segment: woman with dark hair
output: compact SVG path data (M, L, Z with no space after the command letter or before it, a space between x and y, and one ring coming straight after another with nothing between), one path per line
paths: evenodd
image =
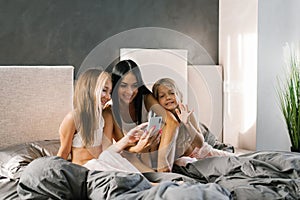
M151 109L157 115L162 116L164 123L161 130L162 135L156 133L153 139L153 143L146 148L141 152L136 151L132 148L128 148L130 152L136 152L137 154L128 153L124 156L128 159L141 171L152 171L155 169L160 172L167 172L171 171L174 160L175 147L174 143L176 139L177 129L179 124L175 117L168 111L163 108L153 96L150 90L145 85L142 78L141 72L137 64L131 60L122 60L113 67L112 72L113 93L112 94L112 108L107 108L105 112L110 112L113 114L114 122L114 126L113 130L115 139L117 141L124 137L131 128L148 120L147 116Z
M122 122L121 117L119 113L121 107L123 112L127 106L132 106L130 107L134 108L129 111L134 113L131 117L136 124L140 124L143 120L147 120L147 115L142 116L142 107L144 103L143 98L149 94L151 94L151 92L145 85L143 81L141 73L139 68L135 62L131 60L124 60L117 63L112 72L112 76L113 90L112 98L114 105L113 113L116 120L119 126L122 127ZM132 85L128 85L127 83L121 80L128 74L130 76L134 75L134 77L128 77L131 78L136 79ZM127 102L122 97L122 91L127 91L127 87L131 87L129 89L129 93L132 93ZM129 72L133 72L133 74L129 74ZM118 88L118 91L113 89Z

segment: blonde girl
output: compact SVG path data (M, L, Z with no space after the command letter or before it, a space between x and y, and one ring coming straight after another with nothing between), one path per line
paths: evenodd
M210 145L206 143L193 113L194 112L189 110L187 105L182 104L182 94L173 79L168 78L164 78L155 82L152 88L153 95L157 99L161 106L173 113L176 118L180 124L178 136L176 143L176 152L175 159L182 156L188 156L193 158L200 159L211 156L219 156L234 155L231 153L215 149L213 149Z

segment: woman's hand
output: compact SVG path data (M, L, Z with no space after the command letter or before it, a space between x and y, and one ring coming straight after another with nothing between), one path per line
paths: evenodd
M108 149L115 152L120 152L126 148L131 146L135 145L137 141L139 141L142 137L144 133L143 129L147 126L148 123L144 123L142 124L141 124L132 129L123 137L117 142L109 147Z
M189 111L188 108L188 106L181 103L179 103L179 109L176 109L175 111L181 122L184 122L182 123L186 124L190 122L190 117L193 112L194 111Z
M132 146L129 150L130 152L141 153L146 151L150 148L148 147L156 146L159 144L160 140L160 132L162 131L158 131L154 132L155 128L156 127L152 127L149 131L144 131L143 133L137 141L136 145ZM135 138L136 140L136 137Z
M145 138L146 136L145 132L144 131L144 130L148 124L148 122L144 122L146 123L143 123L130 130L126 135L127 136L124 136L128 138L128 142L129 146L135 145L134 144L138 141L142 139L140 138Z

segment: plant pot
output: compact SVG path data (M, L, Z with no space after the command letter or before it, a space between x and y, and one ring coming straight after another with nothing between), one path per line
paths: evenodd
M300 153L300 148L296 149L296 148L292 146L290 147L291 151L292 152L296 152Z

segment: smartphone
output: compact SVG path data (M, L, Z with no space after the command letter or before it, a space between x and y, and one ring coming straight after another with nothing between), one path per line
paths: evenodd
M155 128L153 132L151 133L153 134L157 133L158 129L159 131L162 125L162 121L163 121L161 116L155 116L153 118L152 116L149 120L149 123L147 127L147 131L149 131L154 125L155 127Z

